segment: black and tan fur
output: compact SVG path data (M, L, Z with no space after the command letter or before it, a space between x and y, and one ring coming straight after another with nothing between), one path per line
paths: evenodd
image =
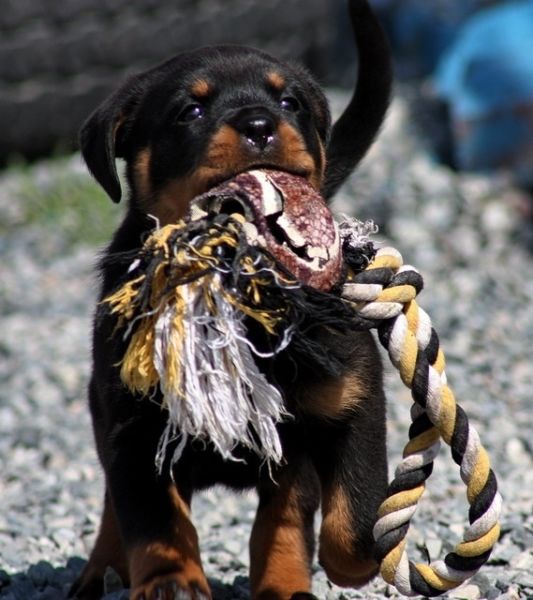
M271 474L256 456L242 449L243 462L225 462L208 447L190 443L175 468L173 482L167 468L158 476L154 463L157 444L167 419L156 403L132 397L121 383L117 366L124 349L120 336L113 336L113 322L96 322L93 341L93 371L88 393L97 449L105 473L106 489L101 527L87 566L71 593L80 600L95 600L102 595L104 570L111 565L132 589L132 600L212 598L200 560L197 536L189 509L193 493L219 483L238 490L255 487L260 500L250 542L252 599L257 600L285 600L311 597L311 562L314 552L313 517L321 505L323 518L319 539L319 559L331 581L343 586L360 586L376 574L371 529L386 487L385 412L380 359L372 337L367 333L345 335L321 333L321 343L343 361L343 370L335 379L307 365L275 361L276 381L282 384L288 407L296 418L279 426L286 461ZM114 257L138 248L157 217L162 225L183 216L191 199L214 185L252 167L270 167L303 175L329 199L368 149L381 124L389 99L391 73L387 43L366 1L351 0L350 8L360 60L357 88L350 103L333 129L323 91L306 71L249 48L230 46L205 48L180 55L151 70L129 79L91 115L81 130L81 150L91 172L116 203L122 198L115 158L125 159L129 193L129 207L101 262L101 296L108 294L128 266Z

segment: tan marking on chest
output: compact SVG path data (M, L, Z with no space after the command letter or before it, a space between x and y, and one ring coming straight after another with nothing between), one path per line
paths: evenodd
M300 401L299 405L300 409L307 413L329 419L339 419L346 415L346 413L358 407L364 399L368 397L368 392L367 387L363 384L359 378L353 375L348 375L333 381L318 386L310 392Z

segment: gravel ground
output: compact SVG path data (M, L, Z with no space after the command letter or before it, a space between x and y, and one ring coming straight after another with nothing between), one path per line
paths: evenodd
M528 202L504 180L455 175L434 163L411 133L404 103L396 101L379 143L339 197L335 209L374 219L381 225L381 239L393 244L425 275L426 289L419 300L431 316L448 359L448 376L458 399L471 418L491 456L505 502L502 537L489 562L470 582L445 597L501 599L533 598L533 432L529 403L533 385L533 372L529 355L533 344L533 264L529 248L531 237L521 211ZM49 227L14 228L0 240L0 310L2 326L0 345L0 599L4 600L59 600L82 567L95 536L102 493L102 476L94 453L84 391L88 376L90 318L95 292L94 247L71 247ZM205 567L218 600L247 599L248 537L254 513L254 495L238 496L216 489L194 499L193 511L201 540ZM426 547L433 559L451 549L464 529L468 509L459 475L447 452L442 451L409 535L414 558ZM407 434L410 398L391 369L388 376L390 469L399 462ZM315 592L321 600L396 597L398 593L379 578L360 591L344 591L329 585L320 567L315 568ZM11 175L0 178L0 223L16 224L21 208L12 202L20 181ZM107 600L127 598L127 593L110 573ZM41 164L33 172L44 181L54 176L54 169ZM332 92L334 105L347 100L344 95ZM79 157L74 157L67 168L80 170Z

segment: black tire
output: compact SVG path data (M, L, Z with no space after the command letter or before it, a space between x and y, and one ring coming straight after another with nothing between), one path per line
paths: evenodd
M140 71L161 61L182 50L213 43L234 43L254 45L281 57L301 60L320 75L325 73L324 58L333 27L333 17L329 2L322 0L14 0L4 4L0 19L0 161L5 162L12 154L31 159L45 155L58 148L72 149L79 125L88 114L128 73Z

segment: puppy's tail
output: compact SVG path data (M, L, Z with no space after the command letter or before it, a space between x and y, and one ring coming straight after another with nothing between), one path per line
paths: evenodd
M352 99L342 115L334 125L327 151L327 168L322 193L326 199L331 198L368 150L381 126L389 104L392 85L392 61L389 45L383 30L369 5L367 0L349 0L350 15L358 52L358 80Z

